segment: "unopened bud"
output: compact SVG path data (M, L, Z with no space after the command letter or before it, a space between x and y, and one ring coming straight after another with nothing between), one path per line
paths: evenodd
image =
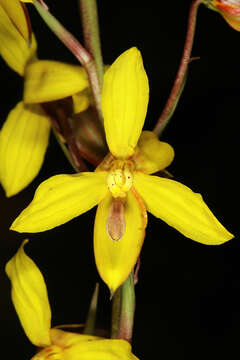
M220 13L231 27L238 31L240 31L240 0L208 0L205 2L208 7Z

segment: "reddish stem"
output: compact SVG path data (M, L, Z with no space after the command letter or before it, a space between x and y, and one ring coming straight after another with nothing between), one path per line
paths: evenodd
M101 88L102 86L104 72L104 68L101 50L101 44L99 30L98 12L97 7L97 0L79 0L80 13L81 15L85 46L95 61L99 81Z
M189 13L187 33L183 52L176 78L171 91L169 97L161 114L153 130L159 136L167 124L168 121L181 93L185 79L185 78L190 60L194 37L195 33L197 12L199 6L204 0L194 0L191 5Z
M75 141L74 134L73 134L67 118L66 117L62 109L58 108L56 111L59 117L62 130L62 131L67 142L68 143L69 151L75 164L79 171L87 171L87 168L82 158L78 148Z
M27 8L25 4L20 2L20 6L21 5L24 12L27 25L28 31L28 41L29 47L31 46L32 36L32 30L30 18Z
M91 55L79 42L69 31L65 29L62 25L46 8L46 4L41 0L32 0L35 6L40 15L49 27L55 34L63 43L73 54L79 61L85 69L88 75L90 85L98 114L99 117L102 121L101 108L101 88L94 59Z
M75 167L79 172L84 171L88 171L87 167L83 160L80 152L76 143L75 138L68 120L68 116L66 112L68 106L65 103L61 104L58 101L50 103L43 103L41 104L43 108L50 118L53 127L58 133L62 135L68 145L68 149Z
M55 33L59 38L65 45L75 56L81 64L85 69L87 73L94 100L99 117L102 118L101 111L101 89L96 68L95 62L91 55L79 42L72 34L62 27L59 37L57 32Z

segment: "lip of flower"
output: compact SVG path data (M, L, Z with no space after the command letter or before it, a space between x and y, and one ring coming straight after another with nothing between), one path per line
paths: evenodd
M11 229L20 232L41 232L60 225L98 205L95 219L94 232L94 250L96 264L101 277L109 287L112 293L123 283L135 265L143 243L147 221L147 211L158 217L190 239L204 244L213 245L224 243L234 237L218 221L204 202L200 194L196 194L184 185L172 180L150 175L155 172L165 169L173 160L174 152L171 146L164 142L159 141L156 135L149 131L142 131L148 104L148 80L144 69L140 52L135 48L131 48L120 55L107 71L104 76L102 95L102 108L106 138L110 152L103 161L93 173L85 172L73 175L56 175L43 182L37 189L33 200L12 224Z
M79 358L100 360L104 358L111 360L138 360L132 353L130 344L127 341L108 339L96 336L74 333L55 328L50 328L51 318L51 309L49 303L46 285L43 277L40 271L34 262L25 254L24 247L28 240L24 240L16 254L9 261L6 266L6 272L11 282L12 289L11 294L13 303L23 328L30 341L41 349L31 360L78 360Z

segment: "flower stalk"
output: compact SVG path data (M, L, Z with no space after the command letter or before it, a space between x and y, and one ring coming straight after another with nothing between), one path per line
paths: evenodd
M86 323L84 328L83 333L86 334L94 335L95 331L96 317L98 300L99 290L99 284L97 283L94 290L90 304Z
M100 85L102 87L104 71L103 58L102 60L101 43L100 39L99 28L98 13L96 0L79 0L80 15L81 15L83 29L84 37L84 43L86 48L94 59L96 64L96 68Z
M117 338L126 340L131 343L132 337L134 321L135 305L135 301L134 278L132 272L123 284L116 292L113 297L112 318L112 331L111 338Z
M174 82L173 86L168 99L162 112L153 130L159 137L165 128L169 121L177 105L185 85L188 67L191 60L191 53L193 45L194 38L196 26L196 22L198 9L200 4L205 2L202 0L194 0L191 5L189 13L188 26L186 38L182 56L176 78Z
M52 124L52 128L55 130L54 133L64 153L76 172L86 171L87 167L82 157L78 147L76 143L75 138L70 125L68 121L68 115L65 108L63 103L57 102L55 106L53 106L54 110L53 114L51 107L52 103L42 103L42 107L49 116ZM61 134L68 144L68 148L63 144L60 137L57 133Z

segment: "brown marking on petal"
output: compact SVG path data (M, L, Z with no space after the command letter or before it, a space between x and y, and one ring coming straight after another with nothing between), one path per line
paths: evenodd
M34 356L31 360L61 360L62 358L62 350L59 346L51 345L48 347L43 349Z
M112 198L112 203L109 210L109 213L106 225L106 229L108 234L113 241L119 241L123 236L125 232L126 225L125 221L124 208L124 200L121 198Z
M143 225L143 229L145 229L147 225L147 212L146 207L141 197L133 186L131 187L131 191L138 203L142 216Z
M134 271L134 276L133 281L134 279L134 284L135 286L138 282L138 274L140 269L141 263L140 255L137 260L137 261Z
M30 48L32 41L32 30L30 18L27 8L25 4L20 2L20 6L21 5L25 16L28 32L28 39L26 39L28 43L29 48Z
M114 159L115 159L111 153L108 153L103 160L98 166L95 170L96 171L109 171L109 169L110 169Z
M221 11L225 12L229 15L235 16L239 16L240 14L240 3L236 3L236 4L226 1L217 1L216 3L216 7Z

